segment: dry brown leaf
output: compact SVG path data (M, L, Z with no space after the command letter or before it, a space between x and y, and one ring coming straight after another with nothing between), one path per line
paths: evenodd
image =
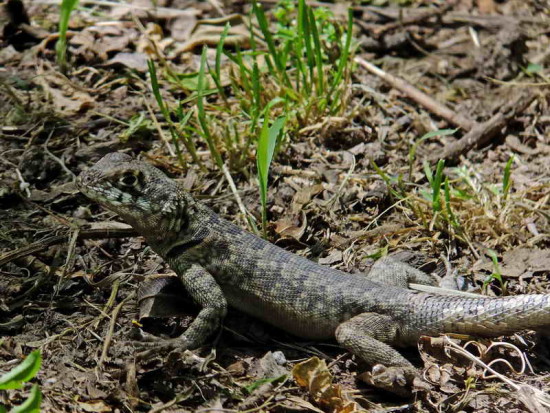
M332 383L333 378L326 365L325 361L316 357L312 357L306 361L296 364L292 371L293 376L299 386L307 388L314 401L324 408L331 412L340 413L344 413L362 411L359 405L348 397L342 394L341 386Z
M137 52L133 53L120 52L107 62L108 65L121 64L131 69L134 69L141 72L146 72L148 69L147 61L148 57L146 54Z
M528 272L535 272L550 271L550 250L546 249L546 250L526 248L517 248L503 253L501 268L502 274L509 277L518 277Z
M530 248L523 248L519 247L505 252L502 256L502 260L499 264L500 271L503 276L516 278L528 273L533 273L546 271L550 271L550 250L546 250ZM495 269L493 263L490 259L486 258L476 262L473 267L474 272L484 271L491 272Z
M79 407L83 410L82 411L88 412L99 413L108 412L112 412L112 408L105 403L104 401L100 400L94 400L96 401L78 402Z
M302 210L302 223L300 226L298 219L290 216L284 216L280 219L275 222L276 227L275 228L276 233L280 235L284 239L292 238L299 241L304 234L307 227L307 218L304 212Z
M496 11L496 6L493 0L477 0L479 12L482 14L488 14L495 13Z
M170 35L175 41L180 42L188 41L192 33L197 22L196 15L183 15L169 20L167 23L167 28L170 32Z
M201 25L192 33L191 37L174 51L174 55L177 56L182 53L189 52L206 45L211 47L215 47L219 44L224 28L223 26ZM250 46L250 34L245 24L229 28L227 36L224 41L224 46L234 47L238 46L242 49L248 49Z
M65 114L76 114L92 108L95 103L91 96L82 88L79 88L59 73L44 73L36 78L38 82L52 101L54 106L61 112Z
M329 255L325 257L323 257L318 260L319 264L325 265L329 265L334 264L343 260L343 255L342 251L334 249L329 253Z
M323 185L319 184L302 188L297 190L293 197L291 207L292 212L295 213L302 211L303 207L310 202L313 197L323 191Z

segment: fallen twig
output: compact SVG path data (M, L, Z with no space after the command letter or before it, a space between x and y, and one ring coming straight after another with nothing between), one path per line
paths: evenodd
M108 331L104 342L100 359L98 363L98 367L101 368L107 357L108 351L113 337L117 319L119 313L123 306L129 301L135 298L135 292L132 292L117 305L113 311L111 317Z
M363 67L373 74L377 75L388 83L393 87L399 90L418 103L438 116L446 120L452 124L458 126L467 131L471 130L474 126L475 122L457 113L413 86L404 80L396 77L386 72L360 57L355 57L354 61Z
M380 35L388 31L398 28L421 23L426 20L434 18L440 18L443 14L447 12L455 6L455 1L450 1L440 7L435 9L431 8L427 8L420 13L405 17L396 21L388 23L374 29L373 31L375 35Z
M496 114L487 121L476 125L466 134L461 139L452 142L446 145L441 152L437 153L429 158L433 162L442 159L453 161L473 148L481 146L487 143L496 135L513 119L526 110L529 105L534 101L537 96L534 92L530 91L529 92L521 94L511 102L506 105Z
M16 259L23 257L45 250L51 246L61 244L67 242L71 236L71 232L61 235L55 235L33 243L21 248L8 252L0 257L0 266L4 265ZM77 239L91 239L114 238L121 238L135 236L138 234L131 228L103 228L99 229L86 229L79 232Z

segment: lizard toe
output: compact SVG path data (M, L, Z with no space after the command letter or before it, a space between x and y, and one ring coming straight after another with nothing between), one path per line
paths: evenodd
M175 350L186 350L188 347L186 340L179 338L172 338L168 339L155 336L149 333L141 332L141 336L139 340L130 341L131 344L138 352L136 356L138 360L145 360L153 358L156 356L164 356Z
M395 366L389 367L379 364L373 367L371 372L365 372L359 377L368 384L374 387L382 389L398 395L402 397L409 397L412 393L412 384L419 375L418 371L412 367L408 367Z

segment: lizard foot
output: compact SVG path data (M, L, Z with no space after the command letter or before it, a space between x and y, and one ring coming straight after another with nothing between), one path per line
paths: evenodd
M359 377L368 384L398 395L402 397L410 397L412 393L412 385L418 383L415 379L419 378L418 371L412 367L389 367L379 364L373 367L371 372L365 372Z
M139 341L131 341L132 345L139 351L136 356L138 360L145 360L153 358L155 356L163 356L175 351L182 351L188 349L188 344L186 339L180 337L168 339L155 336L151 334L142 331L140 334L141 336Z

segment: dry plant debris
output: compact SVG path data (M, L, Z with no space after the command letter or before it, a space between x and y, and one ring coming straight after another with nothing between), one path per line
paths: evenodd
M382 2L353 2L349 56L345 56L348 11L346 3L310 2L318 36L311 37L309 53L297 37L297 1L261 1L279 60L248 2L173 0L119 2L82 0L71 16L67 33L68 70L63 74L56 62L58 2L6 0L0 14L0 290L0 374L10 369L34 349L41 348L44 362L36 380L43 395L42 412L177 411L188 412L377 411L545 411L548 401L550 358L547 339L530 332L492 342L461 337L424 339L408 355L424 372L424 383L409 400L374 391L359 379L366 368L332 343L307 343L231 311L220 335L203 348L139 364L128 341L137 325L156 335L177 336L196 313L190 303L182 304L183 319L168 313L156 313L148 292L162 287L172 272L133 232L75 191L74 176L108 152L123 151L143 157L182 181L186 188L225 217L246 228L258 227L262 214L256 171L256 148L263 121L285 117L285 132L278 144L269 176L266 211L269 240L298 254L345 271L366 271L378 257L394 253L440 278L442 284L491 295L550 292L550 196L550 45L548 9L544 2L512 0ZM29 389L0 393L0 405L18 405Z

